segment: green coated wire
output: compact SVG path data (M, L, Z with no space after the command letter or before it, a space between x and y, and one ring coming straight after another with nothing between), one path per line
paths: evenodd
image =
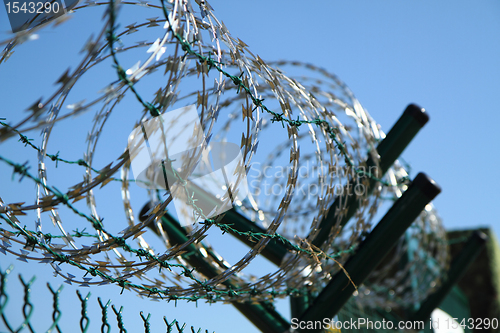
M30 300L31 290L35 280L34 276L26 283L20 274L19 279L23 287L24 297L23 314L25 319L18 329L12 329L5 316L4 309L7 303L5 300L1 305L0 312L3 318L6 328L11 332L22 332L27 325L30 332L35 333L34 323L33 321L34 306ZM55 327L59 333L62 333L61 328L57 325L62 315L59 302L59 298L60 294L63 289L63 284L56 290L52 289L49 283L46 284L53 296L53 305L52 324L45 333L51 333ZM84 298L81 294L78 289L76 292L81 302L80 321L80 326L82 333L89 330L90 319L87 314L87 310L89 299L92 293L88 293ZM111 302L110 300L104 305L99 297L98 302L102 310L101 327L101 332L109 333L111 330L111 326L108 321L107 316L107 310ZM9 297L6 291L6 277L13 269L13 264L5 271L0 270L0 299L8 299ZM121 333L126 333L125 325L122 317L123 306L117 311L114 305L111 306L117 317L117 325ZM176 320L169 324L164 316L164 321L167 328L167 332L172 332L174 326L179 333L181 333L186 329L186 322L182 325ZM151 333L150 320L151 314L145 316L141 310L140 315L144 323L144 333ZM191 325L191 331L195 332L195 328ZM200 327L196 332L198 333L202 331Z
M115 33L115 24L116 16L115 9L116 5L114 0L110 0L108 13L109 13L109 28L106 39L107 39L109 43L109 47L118 76L118 78L128 86L134 94L138 101L150 112L153 117L160 115L160 113L156 107L152 104L148 102L145 102L136 90L133 82L129 80L125 71L119 63L114 47L114 43L119 40Z
M8 322L8 321L5 315L4 308L5 310L9 300L9 298L8 294L6 292L6 287L7 277L13 269L13 265L10 265L5 272L0 271L1 278L0 283L0 301L3 297L4 301L0 304L0 313L3 321L9 332L14 332L14 331Z
M0 121L0 125L1 125L10 129L19 135L20 139L18 140L25 144L25 147L29 146L34 149L41 154L41 149L32 143L33 139L29 138L16 129L12 128L11 126L4 122ZM50 154L46 154L51 160L56 162L56 169L58 165L58 162L62 162L68 164L79 165L88 168L90 167L86 161L82 159L77 159L79 160L73 161L67 160L59 157L59 151L54 155ZM127 179L128 182L141 182L146 184L150 184L148 182L139 180L131 179ZM111 177L109 178L113 181L123 182L125 180ZM94 168L89 168L100 175L101 171ZM5 120L5 118L0 118L1 119Z
M163 317L163 319L167 327L167 333L171 333L174 325L176 321L175 319L171 322L173 323L169 323L166 317Z
M112 305L112 309L116 316L118 324L119 330L120 328L120 333L127 333L127 331L124 326L122 315L121 313L123 309L123 306L121 306L119 311L117 311L114 305Z
M185 322L182 326L179 326L179 322L175 321L175 324L177 329L179 333L182 333L184 330L186 326Z
M73 231L73 234L68 234L68 237L77 238L87 237L94 238L98 238L98 236L97 235L93 235L86 232L85 231L86 227L81 231L80 232L77 227L77 229ZM49 233L47 233L37 232L36 234L41 237L49 244L50 244L52 239L57 238L67 238L67 236L59 235L53 235ZM17 232L13 232L14 235L18 236L22 234L22 232L18 231ZM2 228L0 228L0 232L12 232Z
M107 305L103 305L101 301L101 299L99 296L98 301L98 302L102 310L102 319L101 317L102 322L101 329L101 333L108 333L110 332L111 328L110 324L108 323L107 314L107 310L111 302L111 300L108 300L106 304ZM107 331L105 332L104 329L107 328Z
M89 292L86 297L83 298L79 290L76 291L76 292L81 302L81 311L80 328L82 332L83 333L87 331L90 321L87 315L87 303L91 293Z
M144 323L145 333L150 333L150 324L149 322L151 315L149 312L146 318L145 318L142 311L141 310L140 315Z
M11 127L11 126L4 122L0 121L0 125L4 126L4 127L8 128L18 134L20 138L19 141L20 141L26 145L24 147L29 146L36 150L36 151L41 152L42 150L31 142L34 139L31 139L26 136L16 129ZM77 164L82 166L89 167L89 165L84 160L80 159L76 161L70 161L60 158L59 157L59 151L58 153L54 155L49 154L45 155L51 159L51 160L56 162L56 168L57 166L57 162L63 162L69 164ZM92 168L93 171L98 173L99 171L95 169ZM5 120L5 118L1 119Z
M20 332L27 325L29 329L32 333L35 333L30 323L30 319L32 315L33 311L33 306L30 301L31 286L35 280L35 277L32 277L28 283L25 283L21 275L19 275L19 278L24 288L24 304L22 310L24 318L24 320L20 327L16 330L16 332ZM29 310L28 314L26 313L27 308L29 308Z
M53 323L49 329L48 328L47 333L50 333L55 327L57 330L57 332L62 333L62 332L58 324L62 314L59 308L59 295L63 289L63 285L62 285L55 291L52 289L49 283L47 283L47 286L53 296L53 310L52 317Z

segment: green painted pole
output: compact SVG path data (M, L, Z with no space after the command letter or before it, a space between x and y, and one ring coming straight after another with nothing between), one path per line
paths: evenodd
M427 321L430 317L433 310L438 307L453 287L462 277L483 249L488 239L487 235L479 231L475 231L469 238L459 253L453 259L445 280L435 292L431 294L422 302L420 307L410 318L415 321Z
M248 302L232 302L233 306L241 312L246 317L258 328L263 332L270 333L280 333L284 331L289 323L276 311L271 303L267 302L252 303ZM193 244L189 244L186 249L187 253L183 254L183 258L200 273L209 279L214 277L218 274L216 270ZM185 243L188 239L187 234L185 230L174 217L167 213L161 219L162 227L169 237L169 241L173 244L180 244ZM145 221L147 217L146 213L152 208L148 202L142 209L140 215L141 221ZM211 251L207 251L210 256L220 264L222 269L227 269L217 258ZM223 284L230 288L236 289L238 287L228 279ZM155 233L159 234L158 228L151 226Z
M363 282L389 252L406 230L430 201L438 195L441 190L437 184L423 173L419 173L405 193L399 198L367 237L363 240L355 254L345 263L344 268L349 274L350 280L343 271L338 272L299 319L299 322L320 321L333 318L356 290L353 284L360 286ZM307 332L321 332L317 330L307 330Z
M376 168L376 177L381 178L385 174L419 131L429 120L429 116L424 109L414 104L410 104L399 119L391 129L385 138L381 141L377 147L377 151L379 155L379 168L377 168L370 156L366 163L366 169L368 172ZM343 227L355 213L359 207L359 198L348 188L354 188L358 181L357 179L353 179L349 184L345 193L349 197L341 196L336 199L330 208L327 214L320 223L320 231L311 243L319 248L328 238L331 229L337 222L339 217L335 208L338 207L347 200L347 211L341 217L340 227ZM365 192L367 196L372 192L375 187L376 181L371 178Z
M302 295L290 295L290 307L291 317L294 318L299 318L307 309L310 304L309 304L312 299L310 294L307 289L308 288L303 288L302 292L301 290Z

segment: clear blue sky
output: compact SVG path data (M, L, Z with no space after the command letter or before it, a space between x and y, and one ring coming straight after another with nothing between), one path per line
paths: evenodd
M412 177L422 170L436 180L443 190L434 203L448 229L490 226L500 236L500 225L495 207L498 203L500 180L496 169L500 162L498 151L500 116L497 99L500 91L500 2L491 0L473 2L444 0L437 2L416 0L356 1L275 1L229 2L210 1L218 18L223 21L233 36L245 41L253 52L266 60L286 59L307 61L335 73L347 84L371 115L388 131L408 103L416 103L427 109L431 119L402 156L412 165ZM82 56L77 54L90 31L96 31L101 25L101 8L82 11L59 29L42 32L39 39L19 48L7 63L0 65L0 96L4 108L0 113L0 117L19 119L19 114L39 97L54 89L52 85L67 67L74 66ZM117 304L123 304L128 315L139 316L134 312L140 309L153 313L153 322L159 324L161 316L186 321L191 325L217 331L256 332L255 328L228 305L209 306L189 304L175 307L171 304L138 301L134 296L118 296L119 288L107 287L92 292L94 296L105 294ZM50 267L28 265L1 255L0 266L3 270L12 261L27 277L36 272L39 286L51 277ZM0 171L9 175L0 177L0 196L20 200L24 192L5 194L12 189L33 191L32 185L24 187L10 182L10 170L1 164ZM10 156L20 145L13 140L0 145L0 154ZM5 10L0 8L0 40L5 39L8 26ZM108 73L100 73L104 83L116 78L111 67ZM94 93L104 85L93 86L90 80L89 92ZM30 80L31 75L46 78L42 83ZM75 149L74 159L81 158L82 146ZM68 285L64 294L73 297ZM21 155L17 161L23 162L29 157ZM30 136L39 141L38 132ZM280 305L280 310L287 311L286 305ZM72 33L79 37L78 41L73 40ZM52 280L55 286L63 281ZM65 151L71 156L72 148Z

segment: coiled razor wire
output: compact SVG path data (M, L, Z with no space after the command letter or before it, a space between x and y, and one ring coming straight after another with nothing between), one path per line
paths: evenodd
M302 292L304 285L312 292L317 292L355 251L363 236L372 229L379 206L400 196L407 184L408 174L397 162L380 180L363 164L369 156L378 164L376 145L385 135L340 79L321 68L298 62L267 63L252 52L244 42L232 36L207 2L171 0L152 3L144 1L85 2L77 5L70 11L76 15L90 7L103 6L106 10L102 30L84 44L81 63L61 75L51 96L37 101L29 108L29 114L19 121L1 120L0 142L15 136L37 155L37 162L22 163L2 154L0 160L11 167L20 181L32 180L36 185L34 204L0 201L2 253L16 256L19 260L44 262L52 265L55 273L67 282L84 286L113 284L151 298L197 301L267 300ZM248 198L235 202L237 210L267 230L264 237L258 236L254 246L231 265L218 255L204 257L219 274L211 279L196 271L184 258L188 247L193 245L202 253L216 253L217 245L209 246L205 237L219 228L226 238L233 227L199 213L202 221L187 227L189 240L182 244L171 244L166 234L161 232L161 216L173 208L171 195L164 191L140 189L130 178L131 153L126 150L126 136L114 157L103 162L97 154L101 146L116 144L102 139L124 105L134 110L130 131L143 121L183 106L195 104L207 140L241 142L241 153L250 184ZM447 248L441 223L431 205L406 235L413 240L402 239L391 260L374 273L362 291L361 301L373 306L396 306L408 301L418 302L426 296L448 264ZM358 179L361 188L369 178L376 178L378 184L371 196L353 192L362 204L354 217L341 231L336 226L329 231L329 239L321 248L311 247L311 241L319 231L318 224L342 189L353 179ZM94 114L81 159L69 160L49 149L49 137L67 121L93 109ZM276 271L260 276L245 268L256 258L271 239L278 239L288 246L290 253ZM114 71L118 79L107 83L94 100L75 101L71 94L89 73L102 70ZM19 33L2 43L5 47L0 56L0 63L4 67L18 45L29 42L37 32L52 22ZM60 164L68 164L83 174L83 181L75 181L65 190L56 189L57 175L49 178L49 168L55 171ZM118 23L120 9L133 6L145 7L157 17L138 20L121 28ZM125 213L124 219L97 208L107 206L108 193L99 199L99 193L111 188L120 196ZM144 221L135 219L143 202L134 203L135 196L155 204ZM141 58L127 70L121 62L130 53ZM76 230L61 216L62 210L82 224ZM389 274L410 252L412 257L397 274ZM149 228L152 223L159 228L163 243L159 244ZM21 219L32 212L36 214L34 227ZM27 134L41 132L40 144L35 144ZM147 36L147 41L131 42L134 35ZM47 232L47 218L52 221L54 233ZM435 263L425 270L420 264L429 260ZM388 293L392 295L390 304L380 298ZM416 291L414 277L424 282ZM50 146L60 146L54 138ZM157 87L144 93L151 84ZM54 244L57 238L65 244ZM55 23L65 24L60 17ZM301 75L291 75L296 69ZM196 211L196 201L190 203ZM83 199L87 207L80 207Z

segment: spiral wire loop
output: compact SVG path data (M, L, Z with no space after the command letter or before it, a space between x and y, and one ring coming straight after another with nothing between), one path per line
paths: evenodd
M385 137L384 133L343 82L336 76L311 64L291 61L266 62L252 52L244 42L232 36L206 1L171 0L158 2L112 0L108 2L89 1L77 4L69 13L74 16L95 6L105 6L104 23L96 37L91 36L85 44L79 64L61 75L52 94L35 102L21 121L0 120L0 143L15 137L38 157L35 161L19 162L0 153L0 161L12 168L14 177L35 183L34 203L0 201L1 237L0 251L24 261L48 263L65 282L88 286L113 284L146 297L168 300L257 301L299 294L307 287L309 292L317 292L338 272L363 238L374 226L379 208L397 199L408 185L409 173L399 161L382 177L367 168L365 161L370 158L378 165L377 143ZM198 212L199 221L185 227L188 241L174 245L160 225L163 215L174 210L172 194L167 191L139 188L130 177L134 152L126 151L125 136L121 150L106 135L125 103L133 111L129 131L143 122L187 105L196 105L206 141L241 141L242 164L249 180L249 196L234 202L235 209L266 231L258 235L249 231L244 234L255 243L240 259L226 260L216 253L221 244L210 245L204 237L217 233L227 237L240 231L221 221L223 212L209 219L192 200L189 204ZM359 290L359 301L366 306L394 306L422 300L439 281L439 276L448 265L448 252L441 220L430 204L386 261ZM70 160L49 149L49 138L56 137L56 130L74 117L93 111L94 115L86 140L82 159ZM346 210L346 206L331 207L336 197L354 194L360 203L358 211L345 227L339 227L339 222L330 230L319 230L319 223L330 209ZM259 256L271 239L286 244L289 253L277 269L258 276L247 266ZM113 72L117 79L107 83L97 98L75 101L72 92L82 86L86 75L105 68ZM16 48L31 41L36 33L52 25L64 25L65 17L18 33L0 44L5 46L0 56L0 65L5 66ZM134 6L145 8L158 16L119 27L119 11ZM205 276L190 265L186 257L192 246L205 257L217 276ZM74 181L66 190L58 190L57 168L64 164L83 175L83 181ZM103 209L108 195L121 197L124 218ZM107 143L116 148L114 158L104 162L98 150ZM136 219L145 199L154 204L143 221ZM319 247L312 246L312 241L319 232L328 232L328 241ZM120 62L129 54L142 57L128 70ZM375 190L368 196L362 189L370 179L377 181ZM154 99L148 102L144 91L155 84ZM360 186L345 195L346 185L353 180ZM148 41L130 42L130 35L147 36ZM36 214L34 226L22 218L27 214ZM31 133L41 133L40 144L30 139ZM100 303L103 313L103 333L106 326L106 307ZM158 228L162 242L157 241L151 226ZM53 318L56 329L59 315L55 304ZM82 332L88 324L82 307ZM409 257L397 274L390 273ZM141 315L147 332L150 319ZM411 288L415 277L422 289ZM174 172L181 185L185 183L180 174ZM122 315L112 306L119 323ZM26 320L32 312L27 302ZM53 139L50 147L62 144ZM431 259L432 266L420 266ZM80 227L71 231L76 220ZM56 305L58 292L53 292ZM49 218L53 226L44 223ZM166 323L170 331L174 324Z

